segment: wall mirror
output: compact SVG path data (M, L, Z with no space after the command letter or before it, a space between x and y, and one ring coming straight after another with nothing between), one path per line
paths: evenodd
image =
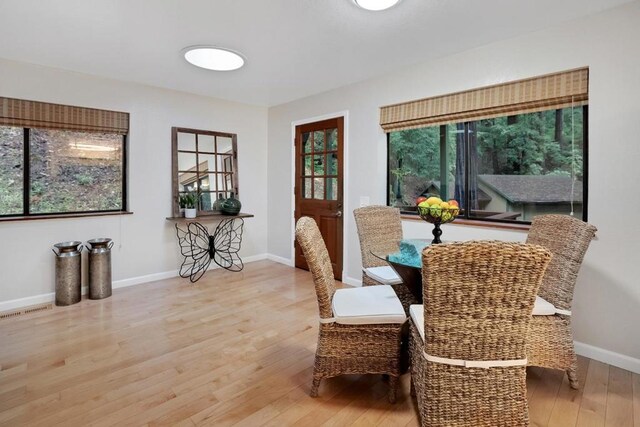
M214 214L214 202L218 199L224 199L230 197L232 192L238 195L237 134L173 127L172 132L172 168L173 214L174 218L180 216L179 196L195 192L198 196L198 215Z

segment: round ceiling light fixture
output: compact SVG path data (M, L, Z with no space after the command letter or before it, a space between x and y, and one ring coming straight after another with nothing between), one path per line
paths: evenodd
M231 71L241 68L245 63L245 58L239 53L229 49L213 46L193 46L183 49L184 58L191 64L204 69L219 71Z
M380 11L388 9L398 4L400 0L353 0L355 4L364 9L374 11Z

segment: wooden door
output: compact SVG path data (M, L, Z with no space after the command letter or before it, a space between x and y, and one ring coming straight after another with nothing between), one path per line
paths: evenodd
M342 257L343 251L343 137L344 119L340 117L319 122L307 124L296 127L295 150L295 157L296 161L295 172L296 181L295 188L295 210L294 214L296 222L301 216L308 216L314 218L321 232L328 250L336 279L341 280L343 261ZM300 247L295 243L295 267L309 270Z

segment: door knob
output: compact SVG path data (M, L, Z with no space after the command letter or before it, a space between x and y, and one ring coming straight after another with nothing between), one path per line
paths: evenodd
M340 211L337 211L336 216L337 217L341 217L342 215L342 211L338 210Z

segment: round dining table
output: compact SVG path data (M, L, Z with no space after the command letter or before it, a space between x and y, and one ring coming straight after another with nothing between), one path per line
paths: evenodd
M403 239L399 250L390 253L371 250L372 255L387 262L393 268L403 281L403 282L419 304L423 304L422 281L422 250L431 244L431 239Z

